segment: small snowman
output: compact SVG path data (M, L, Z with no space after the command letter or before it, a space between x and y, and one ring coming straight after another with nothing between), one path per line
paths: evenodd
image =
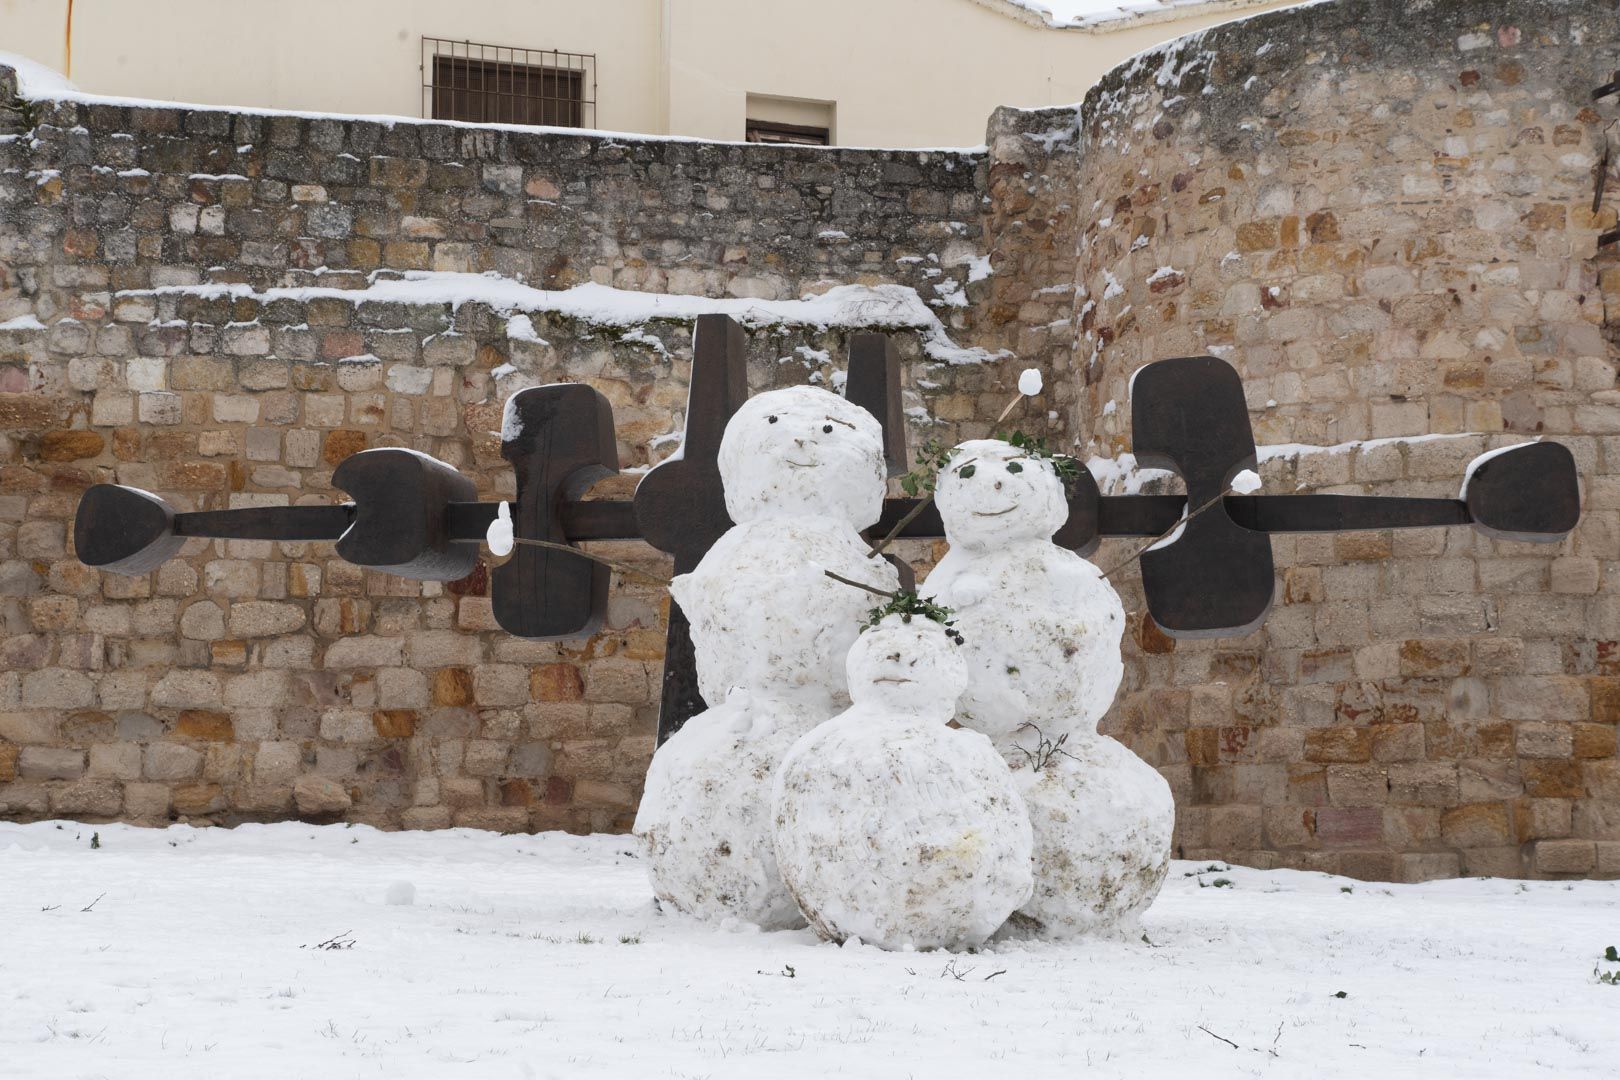
M848 704L843 661L860 630L870 597L827 576L826 570L889 592L898 586L895 568L869 554L859 532L879 520L886 479L881 425L868 411L824 389L793 387L763 393L743 403L728 424L717 456L728 514L735 523L690 573L676 577L670 591L690 620L700 690L711 708L691 719L654 754L634 830L646 849L650 877L657 897L690 914L715 921L731 918L770 929L804 925L776 867L770 821L771 782L776 765L800 736Z
M1029 819L1008 767L985 735L947 726L968 674L953 630L930 616L889 613L853 645L846 667L853 707L798 739L777 771L773 804L777 860L788 887L818 935L838 943L853 938L888 949L965 948L984 943L1031 894L1032 835Z
M1013 923L1055 938L1096 931L1128 931L1158 893L1168 869L1175 810L1170 790L1162 776L1118 742L1096 731L1123 678L1120 645L1126 618L1118 596L1094 565L1050 541L1068 515L1065 489L1050 458L999 440L976 440L958 446L937 479L936 498L951 550L927 579L923 592L956 612L971 676L956 711L960 724L988 735L1010 764L1034 826L1035 891Z

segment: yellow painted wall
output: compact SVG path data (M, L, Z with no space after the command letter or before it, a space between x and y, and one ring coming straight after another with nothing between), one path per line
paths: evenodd
M1075 102L1107 70L1141 49L1220 21L1278 4L1263 4L1100 32L1058 31L998 11L993 0L265 0L74 0L71 78L82 88L97 93L216 104L367 114L422 115L421 36L427 35L522 47L597 54L597 127L741 140L749 94L834 102L838 143L903 147L980 143L986 119L996 105L1040 106ZM0 0L0 48L62 70L67 0Z
M596 53L599 90L596 126L629 131L661 131L660 0L140 0L74 0L72 81L89 92L202 103L364 114L422 115L421 37L425 35L508 46ZM0 50L18 52L60 70L64 0L0 0Z

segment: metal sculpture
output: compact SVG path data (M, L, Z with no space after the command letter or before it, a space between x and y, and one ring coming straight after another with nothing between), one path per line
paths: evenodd
M1545 441L1507 449L1476 462L1462 499L1425 499L1364 496L1223 494L1237 471L1255 467L1256 452L1238 373L1216 357L1156 361L1138 372L1132 390L1133 447L1140 462L1174 469L1184 478L1187 494L1102 496L1091 473L1080 468L1069 497L1069 519L1053 540L1085 555L1104 537L1158 537L1184 522L1179 537L1142 555L1146 610L1175 638L1246 634L1265 619L1275 588L1269 535L1472 524L1493 538L1545 542L1560 541L1579 521L1579 487L1573 458L1565 446ZM746 336L733 320L718 315L698 318L683 449L644 476L631 500L588 500L588 488L617 469L612 410L605 398L585 384L558 384L521 390L509 400L501 454L517 471L516 536L558 544L639 539L673 556L676 574L689 571L729 526L715 457L726 422L746 398ZM124 574L144 574L175 555L189 537L291 541L332 540L341 559L416 580L454 581L472 572L498 503L477 501L473 483L448 465L411 450L381 448L357 453L339 464L332 481L354 501L331 506L270 507L179 513L150 493L118 485L95 485L83 494L74 523L75 550L85 565ZM586 637L598 631L606 611L609 568L552 548L521 546L490 577L497 624L515 635L547 641ZM907 469L897 357L884 334L853 336L846 393L883 422L891 476ZM661 740L701 709L686 619L671 604L659 729ZM898 532L902 538L939 539L944 534L937 510L929 504ZM891 498L873 534L884 536L919 507L916 498Z

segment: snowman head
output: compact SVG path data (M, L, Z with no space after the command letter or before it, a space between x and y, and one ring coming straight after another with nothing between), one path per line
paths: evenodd
M936 500L950 545L972 551L991 551L1011 541L1031 539L1049 540L1064 524L1069 512L1064 486L1048 459L1030 454L1001 440L971 440L958 446L936 480Z
M797 386L760 393L744 403L727 424L717 457L728 514L736 524L778 517L834 517L859 530L874 524L880 516L887 481L881 425L871 413L834 393L811 387Z
M849 652L846 665L850 696L858 704L875 706L883 711L946 721L951 718L958 697L966 687L968 678L966 663L945 625L923 616L888 615L875 627L861 634Z

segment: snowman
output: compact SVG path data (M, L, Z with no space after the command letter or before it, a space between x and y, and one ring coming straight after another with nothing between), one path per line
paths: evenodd
M774 768L798 738L848 705L843 662L870 605L870 595L826 576L824 570L891 592L898 584L894 567L871 557L859 533L880 518L886 479L881 426L869 412L828 391L800 386L766 392L745 402L728 423L717 455L727 510L734 523L691 573L675 577L670 591L690 620L700 692L711 708L691 719L654 754L633 832L642 840L655 894L681 911L710 920L734 919L770 929L803 926L803 921L778 872L772 843L769 801Z
M990 737L1013 769L1034 829L1035 893L1014 918L1013 924L1053 938L1095 931L1128 932L1157 894L1168 870L1175 810L1169 786L1159 773L1097 727L1123 679L1120 645L1126 618L1118 596L1094 565L1050 541L1068 517L1065 489L1050 460L995 439L961 443L937 479L936 498L951 549L928 578L923 592L956 612L969 670L969 685L958 702L957 721Z
M853 707L798 739L777 771L773 804L777 860L786 885L819 935L837 943L853 938L888 949L965 948L984 943L1031 894L1032 835L1028 816L1007 766L986 735L947 727L968 674L952 629L921 614L890 614L860 637L848 654L847 673Z

